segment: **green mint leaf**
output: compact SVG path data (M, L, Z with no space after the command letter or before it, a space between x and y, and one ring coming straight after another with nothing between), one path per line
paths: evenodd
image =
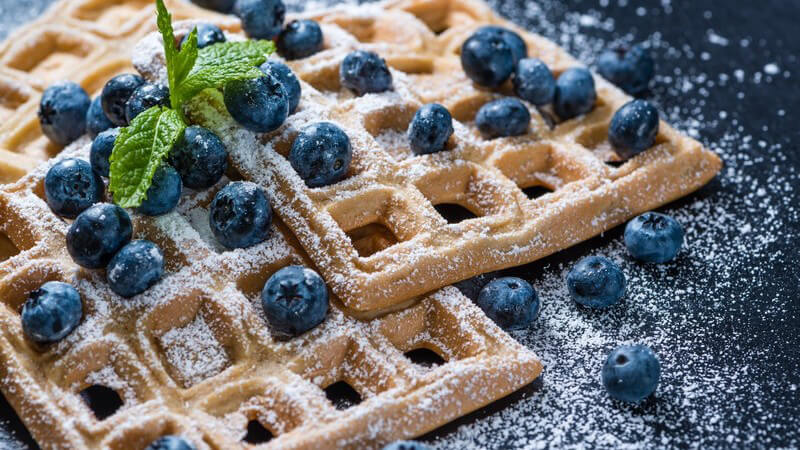
M166 65L170 92L175 92L192 70L198 57L197 30L195 27L190 33L186 42L181 46L180 50L176 49L174 32L171 21L171 15L164 4L162 0L157 0L156 4L157 10L157 25L162 37L165 54ZM180 112L181 99L173 95L171 98L171 107Z
M109 189L118 205L125 208L138 207L146 198L146 192L150 187L155 172L184 131L186 125L176 111L165 107L152 107L137 116L129 126L121 129L112 151L111 158Z
M178 87L172 94L180 104L189 100L203 90L210 88L221 88L230 81L260 77L264 74L257 67L265 62L270 54L276 50L273 41L257 40L240 42L227 42L212 45L199 50L194 66L189 74L179 83Z

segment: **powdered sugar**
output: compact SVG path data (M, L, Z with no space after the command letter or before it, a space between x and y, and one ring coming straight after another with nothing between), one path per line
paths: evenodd
M171 329L161 336L160 341L167 360L175 369L183 380L186 387L190 387L195 384L217 374L227 367L231 363L223 347L214 336L202 315L198 314L194 320L183 327Z

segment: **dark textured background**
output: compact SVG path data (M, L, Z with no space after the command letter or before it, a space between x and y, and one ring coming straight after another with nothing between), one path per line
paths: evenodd
M656 55L669 60L667 68L660 62L659 73L671 74L677 68L684 74L730 74L741 68L749 79L745 82L682 96L679 90L658 84L649 95L661 105L662 110L678 109L696 119L700 140L709 145L745 136L766 140L766 146L748 146L744 174L750 179L767 186L777 178L796 183L795 169L800 167L800 128L796 120L800 98L795 72L800 45L796 28L800 15L800 2L775 0L680 1L654 0L637 2L622 0L543 0L542 18L510 17L522 25L548 35L591 62L582 39L564 39L564 28L538 29L542 22L558 25L568 12L590 13L586 17L612 18L612 26L593 26L580 29L581 36L589 36L592 42L651 39L655 30L673 48L690 48L695 57L669 57L667 49L656 50ZM675 423L649 423L666 446L689 447L695 435L710 446L726 447L726 435L714 436L715 429L739 428L758 437L746 446L766 447L797 447L798 439L800 391L787 392L785 387L800 385L800 312L798 263L800 259L797 203L782 211L780 237L767 254L741 259L734 254L742 248L721 246L721 260L747 263L726 269L726 287L718 288L719 279L704 271L681 270L678 275L695 286L713 285L718 296L735 298L745 293L746 298L711 308L702 304L696 305L695 318L712 313L714 326L730 327L729 334L738 336L735 345L704 329L702 319L691 323L697 330L697 346L711 353L712 363L762 366L762 370L745 383L751 383L761 406L757 418L744 407L736 414L742 393L721 392L721 403L731 403L731 409L721 413L722 428L688 420ZM497 414L518 408L542 389L541 382L425 437L445 445L465 440L451 437L459 430ZM616 229L600 237L539 262L509 272L537 282L545 267L572 263L596 249L605 248L620 238L621 230ZM0 0L0 37L41 12L51 0ZM18 448L17 442L36 447L8 404L0 397L0 448ZM741 197L742 187L716 180L699 192L664 209L671 212L685 209L700 199ZM718 212L758 222L757 212L733 202L722 202L730 210ZM528 436L547 434L548 430L514 430L504 438L519 445ZM751 77L763 72L767 63L775 63L781 70L767 83ZM522 0L492 2L502 14L518 10ZM764 312L779 306L780 319L765 319ZM643 322L639 334L646 337L657 324ZM781 425L764 440L765 423ZM580 433L564 444L580 445ZM716 36L725 36L729 45L721 45ZM493 446L504 447L502 440L489 440ZM596 402L606 401L601 390ZM738 45L743 38L751 43L746 46ZM750 289L750 283L758 283L759 289ZM745 446L740 440L730 446ZM673 11L664 15L665 5ZM769 200L781 204L780 197ZM755 270L759 265L769 270ZM774 384L776 378L786 383ZM703 367L687 369L702 371Z

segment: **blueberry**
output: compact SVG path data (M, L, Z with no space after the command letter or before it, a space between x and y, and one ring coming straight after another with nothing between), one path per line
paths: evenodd
M301 86L297 77L287 65L281 62L274 60L269 60L259 67L261 70L277 79L283 87L287 96L289 107L289 115L295 112L299 104L301 96Z
M98 269L106 267L115 254L130 241L132 234L132 224L128 213L117 205L102 203L93 206L81 213L69 228L66 238L67 248L74 261L80 266L90 269Z
M105 114L112 123L117 126L128 126L126 115L126 104L136 89L146 82L141 76L133 74L122 74L114 77L105 84L101 94L101 102L102 108Z
M72 219L94 204L102 200L104 191L104 185L100 177L92 169L91 165L84 160L73 158L67 158L57 163L50 168L45 178L44 188L46 201L55 214L67 218Z
M196 26L197 32L197 42L198 50L214 44L226 42L226 38L223 31L216 25L209 23L201 23ZM180 45L181 46L188 40L189 34L186 34L181 40Z
M114 125L106 115L102 108L101 97L97 96L91 103L86 115L86 129L90 136L94 138L100 133L114 127Z
M452 117L448 110L442 105L433 103L425 105L416 112L409 126L408 134L411 150L418 155L435 153L444 150L447 142L454 131L452 121Z
M480 132L484 135L489 138L516 136L524 134L527 132L531 118L530 112L524 103L517 99L508 97L496 100L488 103L481 107L476 116L476 124Z
M312 55L320 51L323 47L323 35L320 26L314 20L294 20L285 27L278 37L277 42L277 49L279 54L288 60L292 60L304 58Z
M91 102L90 98L83 88L72 82L65 81L54 84L48 87L44 92L41 99L38 115L42 131L50 140L59 145L66 146L78 138L85 132L87 115Z
M341 128L329 122L320 122L308 126L301 131L293 143L289 155L289 160L292 166L309 187L319 187L329 185L337 182L344 178L348 170L352 157L352 150L349 138Z
M605 52L598 58L597 69L601 75L631 95L636 95L646 91L655 72L655 63L648 50L640 44L634 46L629 50L622 48L613 49Z
M80 294L71 285L61 282L51 281L45 283L38 289L30 293L22 309L21 318L23 331L27 337L35 342L42 344L55 342L61 340L77 327L82 317L82 304Z
M271 232L272 212L270 203L263 191L258 185L248 182L232 182L219 191L214 198L210 206L209 222L211 230L219 242L225 247L230 249L251 247L268 239Z
M222 177L227 167L228 154L224 145L214 133L207 129L197 126L186 127L184 134L174 146L170 153L169 160L170 165L175 168L181 176L182 181L185 186L194 189L206 189L217 183Z
M527 57L528 52L527 45L520 35L509 29L497 26L490 25L488 26L484 26L475 31L475 34L498 35L503 38L510 47L512 51L513 59L515 65L522 59Z
M478 85L493 88L498 87L508 80L514 70L515 61L514 56L514 51L503 34L495 32L491 33L485 32L483 33L475 33L464 42L461 49L461 63L466 75Z
M647 212L631 220L625 228L624 239L626 246L631 255L638 260L645 262L658 263L664 263L670 261L676 256L684 241L684 232L680 224L670 216L654 212Z
M609 127L608 138L616 153L621 157L626 159L634 156L653 146L659 130L659 114L657 110L650 102L643 100L633 100L620 108L613 117Z
M192 0L192 2L202 7L213 10L223 13L230 13L234 6L235 0Z
M152 183L146 194L146 198L138 208L137 211L142 214L150 216L156 216L165 214L173 210L179 203L182 190L182 186L181 177L175 169L167 164L162 164L156 171L152 180Z
M273 39L279 34L283 25L286 13L286 9L282 0L236 0L233 10L234 14L239 17L242 23L242 27L249 37L255 39Z
M631 403L637 403L651 395L656 390L660 376L660 364L658 358L649 347L642 345L624 345L612 350L602 368L602 381L610 396L618 400Z
M625 276L617 264L605 257L591 256L582 259L570 270L567 276L567 287L572 298L580 305L591 308L606 308L617 303L625 295Z
M90 152L90 160L92 169L99 175L105 177L109 177L110 165L109 159L112 153L115 142L120 132L120 128L112 128L98 134L93 141Z
M492 280L500 277L500 272L496 271L485 273L468 279L463 280L452 285L459 289L463 295L472 300L476 301L482 289Z
M526 58L519 61L516 67L516 71L513 80L513 84L516 95L525 100L535 105L539 106L551 103L555 95L556 87L556 82L550 70L545 63L538 59L532 58Z
M125 298L133 297L145 291L155 284L164 276L164 257L162 252L155 243L145 240L134 240L123 247L116 253L110 261L107 268L107 280L112 291Z
M277 78L269 74L257 78L231 81L224 88L224 100L227 110L238 123L250 131L262 133L273 131L280 127L288 117L289 111L289 102L287 94L283 86Z
M431 447L419 442L413 441L396 441L383 447L383 450L431 450Z
M553 106L556 113L562 120L568 120L591 111L594 107L597 97L594 80L591 74L588 70L581 68L573 68L562 73L557 80Z
M362 95L368 93L378 93L390 90L392 89L392 76L384 59L375 53L361 50L350 52L343 60L340 67L340 79L343 86L353 91L358 95Z
M132 122L135 117L154 106L170 106L170 96L169 89L162 85L146 83L140 86L133 92L125 106L125 115L128 123Z
M535 290L527 281L514 277L504 277L493 280L482 289L476 302L486 314L490 318L502 328L508 330L517 330L527 328L537 316L540 308L540 300Z
M261 296L263 306L267 320L273 332L279 336L297 336L319 325L326 317L329 306L329 294L324 280L314 271L308 268L300 266L288 266L279 270L271 276L264 286Z

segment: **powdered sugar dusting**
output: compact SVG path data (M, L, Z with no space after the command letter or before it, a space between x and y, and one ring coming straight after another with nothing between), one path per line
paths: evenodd
M195 384L217 374L226 368L231 363L223 347L214 336L202 315L198 314L196 318L184 327L174 328L159 338L167 360L179 373L187 388Z

